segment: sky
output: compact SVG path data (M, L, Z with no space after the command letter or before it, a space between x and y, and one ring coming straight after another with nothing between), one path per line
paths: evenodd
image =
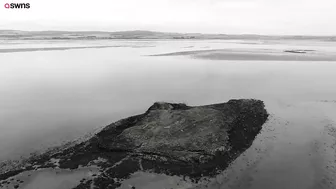
M0 0L3 4L0 9L0 29L39 30L95 30L112 31L135 30L147 30L171 32L181 32L243 34L291 35L336 35L336 0L16 0ZM14 2L30 3L31 9L5 9L4 4Z

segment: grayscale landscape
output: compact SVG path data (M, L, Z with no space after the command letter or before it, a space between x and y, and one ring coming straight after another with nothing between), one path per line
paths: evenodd
M61 0L53 1L32 0L23 2L4 1L0 7L0 189L336 189L336 24L336 0L113 0Z
M54 188L139 188L154 189L162 187L169 188L242 188L249 189L272 188L336 188L336 156L336 101L335 97L336 43L322 39L247 39L243 36L239 39L72 39L24 39L20 37L2 38L0 47L1 71L0 76L1 122L0 147L2 164L0 188L21 188L25 189ZM232 99L259 99L265 105L266 119L255 125L248 121L246 128L256 128L255 133L242 129L251 139L245 138L243 148L232 139L236 130L228 130L231 120L237 129L243 119L224 112L226 118L217 117L216 107L230 110L234 107ZM189 145L204 146L208 149L221 147L224 151L237 148L238 155L220 156L219 163L208 164L211 168L199 175L174 159L182 157L194 167L198 164L188 159L209 153L204 149L194 149ZM125 136L153 142L161 147L138 147L113 139L114 133L104 126L124 118L144 113L149 118L129 118L134 126L122 132ZM169 171L143 163L139 168L131 163L147 161L152 148L161 156L173 158L162 164L169 164ZM112 151L98 154L86 146L105 145L99 149L112 148L124 149L127 156L118 163L108 157L119 158L120 152ZM216 146L205 146L218 143L208 141L213 139L216 128L222 124L225 129L220 131L224 141ZM257 106L250 110L247 104L237 106L244 108L244 117L262 110ZM177 124L180 131L195 134L175 135ZM224 167L215 173L211 171L222 163ZM111 175L125 172L126 176L115 175L115 181ZM183 107L195 106L199 108L189 110ZM153 129L141 134L142 129ZM77 153L82 155L71 157L67 156ZM177 148L187 150L176 153ZM170 142L173 136L178 143ZM190 131L188 124L195 124ZM129 121L120 121L121 126ZM157 133L155 137L147 132ZM206 133L213 133L211 139ZM217 104L210 108L207 104ZM158 166L162 160L156 159ZM131 165L133 171L127 171ZM104 131L113 133L105 135ZM251 120L257 120L257 115Z

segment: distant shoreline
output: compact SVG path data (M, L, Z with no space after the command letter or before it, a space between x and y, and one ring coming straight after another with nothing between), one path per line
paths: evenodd
M189 56L200 59L219 60L228 60L251 61L308 61L336 61L336 55L332 54L322 54L313 50L288 50L278 51L256 50L258 49L250 50L223 49L214 49L212 50L203 50L183 51L161 54L149 55L152 56Z
M125 39L129 40L136 39L155 39L153 40L166 39L181 40L185 39L198 40L203 39L207 40L211 39L224 40L309 40L332 41L336 41L336 36L309 36L287 35L268 35L246 34L213 34L191 33L182 33L160 32L138 30L130 31L109 32L103 31L31 31L9 30L0 30L0 39L3 40L72 40L77 39L81 40L100 39Z
M0 49L0 53L9 53L22 52L26 52L43 51L57 51L68 50L85 49L91 49L108 48L112 48L125 47L140 48L143 46L130 46L116 45L114 46L95 46L71 47L56 47L38 48L18 48L4 49ZM142 47L146 47L148 46L144 46Z
M277 50L279 51L272 50L248 49L250 50L238 49L214 49L210 50L200 50L180 51L169 53L146 55L145 56L151 57L174 56L188 56L194 58L200 59L219 60L228 60L251 61L336 61L336 54L326 54L313 50ZM120 45L112 45L110 46L87 46L77 47L53 47L25 48L20 48L0 49L0 53L34 52L43 51L58 51L71 50L90 49L113 48L120 48L124 47L131 48L146 48L154 46Z

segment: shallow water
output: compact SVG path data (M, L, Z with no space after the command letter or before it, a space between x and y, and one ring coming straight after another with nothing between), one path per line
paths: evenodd
M86 168L81 168L74 170L52 169L51 168L47 169L42 169L35 171L27 171L6 180L11 184L4 184L0 188L9 189L13 189L17 188L24 189L67 189L75 187L84 179L90 180L94 177L99 174L99 170L94 167L84 167Z
M135 186L137 188L156 189L164 187L165 188L183 189L192 187L194 185L188 180L184 181L183 178L176 176L170 176L152 173L139 172L135 172L137 173L132 174L129 179L123 182L119 188L120 189L128 189L133 187L131 186Z
M212 182L214 188L225 188L236 189L240 188L249 189L269 188L280 189L285 188L294 189L298 188L306 189L323 188L327 189L336 187L336 182L335 175L336 171L335 140L336 132L329 129L336 128L336 124L327 115L331 112L336 112L336 105L331 108L324 109L325 104L320 102L301 103L293 104L285 108L272 108L272 115L251 147L241 156L235 160L231 167L218 177L219 182Z
M64 42L56 45L63 46L105 45L128 44L126 47L95 49L80 49L60 51L26 52L0 53L0 159L11 158L39 149L43 146L55 145L60 141L74 138L94 129L108 124L121 118L144 112L154 101L185 102L190 105L200 105L227 101L232 98L257 98L265 101L266 107L273 115L265 127L265 131L255 142L253 147L243 156L234 164L228 177L231 188L331 188L336 186L330 176L336 173L332 167L335 159L334 138L328 133L326 128L334 127L336 119L335 113L336 85L336 62L254 61L197 60L186 57L150 57L145 55L189 50L231 48L313 49L325 52L331 52L336 50L332 43L310 42L304 41L297 44L290 42L275 42L258 45L244 44L239 41L139 41L120 41L114 42L97 41L91 42ZM34 44L25 42L24 45L6 45L6 48L52 46L55 42ZM149 47L133 48L144 44Z

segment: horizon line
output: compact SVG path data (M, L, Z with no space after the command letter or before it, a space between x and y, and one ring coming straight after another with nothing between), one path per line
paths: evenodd
M146 30L137 29L131 30L113 30L115 31L109 30L30 30L10 29L0 29L0 33L2 31L10 31L29 32L75 32L101 32L108 33L127 32L137 32L135 31L142 32L147 32L169 34L190 34L209 35L227 35L231 36L235 35L246 36L250 35L251 36L283 36L302 37L336 37L336 34L332 35L327 35L299 34L266 34L246 33L240 33L242 34L236 33L211 33L191 32L180 32L166 31Z

